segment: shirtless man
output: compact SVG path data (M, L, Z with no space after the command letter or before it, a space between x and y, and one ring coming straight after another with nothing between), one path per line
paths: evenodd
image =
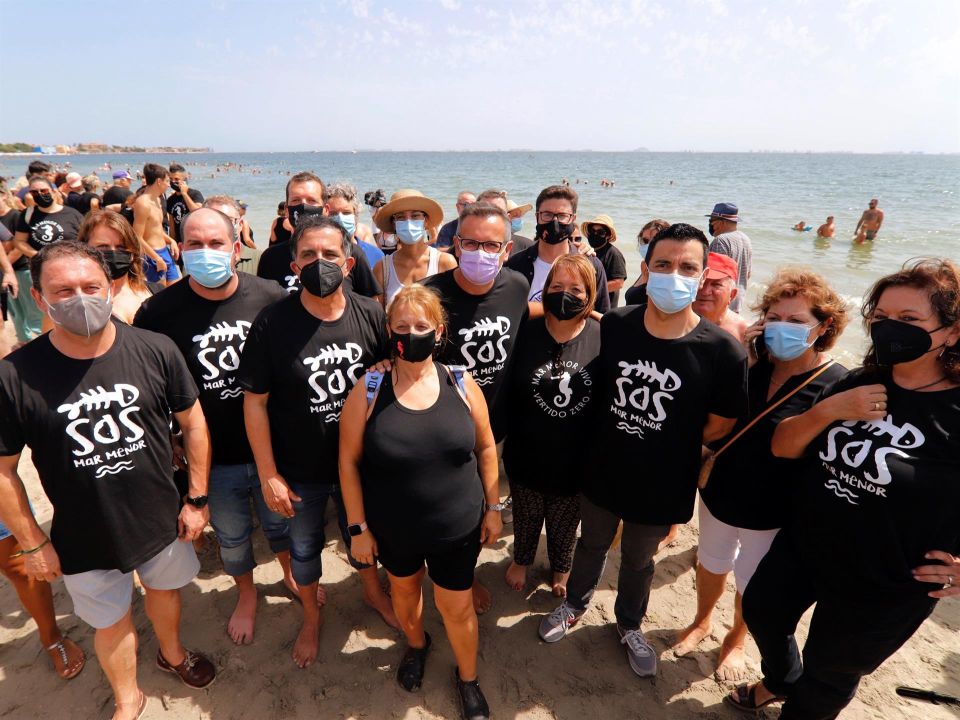
M180 273L175 261L179 251L173 239L164 231L163 222L165 212L164 193L169 187L168 171L162 166L149 162L143 169L145 188L133 205L134 219L133 228L143 247L145 276L148 282L156 282L167 285L180 279Z
M855 232L855 243L860 244L866 241L873 241L878 233L884 220L884 214L882 210L878 209L878 200L875 198L870 200L868 209L864 211L857 225Z
M716 253L709 253L705 280L692 306L697 315L706 318L735 337L741 343L748 325L747 321L738 314L729 310L729 305L738 292L737 282L738 266L732 258Z
M835 233L834 220L834 216L828 216L825 223L818 227L817 232L817 236L823 238L833 238Z

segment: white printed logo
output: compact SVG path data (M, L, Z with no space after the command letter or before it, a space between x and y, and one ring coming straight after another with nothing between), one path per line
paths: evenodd
M675 392L681 387L681 380L675 372L668 368L660 370L656 363L641 360L635 363L619 362L621 376L616 381L617 395L610 410L622 420L615 426L626 433L644 437L644 429L659 431L662 423L667 417L667 401L673 401Z
M556 368L552 361L536 369L531 380L534 390L534 400L538 407L549 416L561 419L578 414L590 401L590 389L593 381L589 372L573 360L560 361L560 368ZM583 390L574 399L574 390L573 386L582 386ZM559 380L556 385L551 382ZM574 382L575 377L579 382ZM553 374L559 372L558 376Z
M55 241L63 240L64 234L64 229L60 224L52 220L47 219L39 222L33 226L32 234L35 241L40 244L45 245Z
M481 386L493 383L497 374L504 369L508 353L506 346L510 339L509 331L512 325L508 317L498 315L495 320L485 318L474 322L472 327L459 330L458 334L462 336L464 341L460 349L467 371L477 368L473 373L476 383Z
M236 383L235 371L239 368L240 358L251 324L244 320L239 320L234 323L221 322L211 325L205 332L193 337L192 341L198 344L196 359L204 371L201 377L203 390L220 390L220 400L242 396L242 389Z
M324 422L337 422L340 417L340 410L345 400L345 395L354 385L363 371L363 364L359 362L364 353L360 345L351 342L342 347L336 344L325 346L316 356L304 358L302 362L311 370L308 383L314 394L308 399L312 405L310 413L327 413Z
M284 280L286 284L285 288L288 293L293 293L297 291L300 286L299 277L295 274L293 274L284 276Z
M895 423L892 414L888 414L884 419L872 421L846 421L827 432L827 450L818 453L823 465L833 476L824 483L826 487L851 504L857 505L860 496L853 490L863 490L878 497L886 497L886 486L893 480L888 463L889 456L905 458L911 457L905 450L915 450L924 444L925 438L921 431L908 422L900 426ZM869 435L886 441L882 443L869 437L857 440L853 428L858 427ZM833 463L839 460L849 471L839 468Z
M61 405L57 408L58 413L65 414L70 423L66 426L66 433L77 444L73 450L75 467L97 466L106 461L117 460L115 464L105 464L98 468L95 475L99 478L134 469L134 462L122 458L145 448L144 432L134 416L141 408L135 404L141 394L137 388L128 384L116 383L110 391L101 386L81 392L79 400ZM124 442L125 446L107 449ZM106 412L112 409L119 409L118 413Z

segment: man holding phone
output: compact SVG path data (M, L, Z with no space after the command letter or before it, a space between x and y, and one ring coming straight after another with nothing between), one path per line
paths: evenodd
M180 233L182 220L187 214L201 207L204 202L204 197L201 192L188 186L187 173L184 167L177 163L171 163L169 167L169 183L172 194L166 198L166 208L171 235L178 245L183 241Z

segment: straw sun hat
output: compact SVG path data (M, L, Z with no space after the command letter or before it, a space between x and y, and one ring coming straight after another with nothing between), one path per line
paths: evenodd
M519 205L508 198L507 203L507 210L508 214L518 209L521 216L533 208L532 204L528 203L521 205Z
M611 234L610 242L616 242L617 238L617 234L610 216L606 215L598 215L592 219L584 222L581 225L581 231L584 236L588 236L588 227L591 225L601 225L606 227L610 230Z
M392 194L389 202L382 206L375 214L374 221L379 229L388 233L395 233L395 226L392 215L408 211L420 211L429 216L425 224L427 228L435 228L441 226L443 219L443 211L439 203L423 195L420 191L412 189L401 189Z

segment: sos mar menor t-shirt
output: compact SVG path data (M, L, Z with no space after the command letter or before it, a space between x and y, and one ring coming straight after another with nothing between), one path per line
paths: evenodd
M180 498L173 479L170 414L190 409L197 400L197 389L179 351L168 338L115 321L116 341L103 356L87 360L72 359L58 352L45 334L0 361L0 456L18 455L25 445L30 447L41 483L54 508L51 538L66 575L97 569L115 569L126 573L149 559L176 539Z

